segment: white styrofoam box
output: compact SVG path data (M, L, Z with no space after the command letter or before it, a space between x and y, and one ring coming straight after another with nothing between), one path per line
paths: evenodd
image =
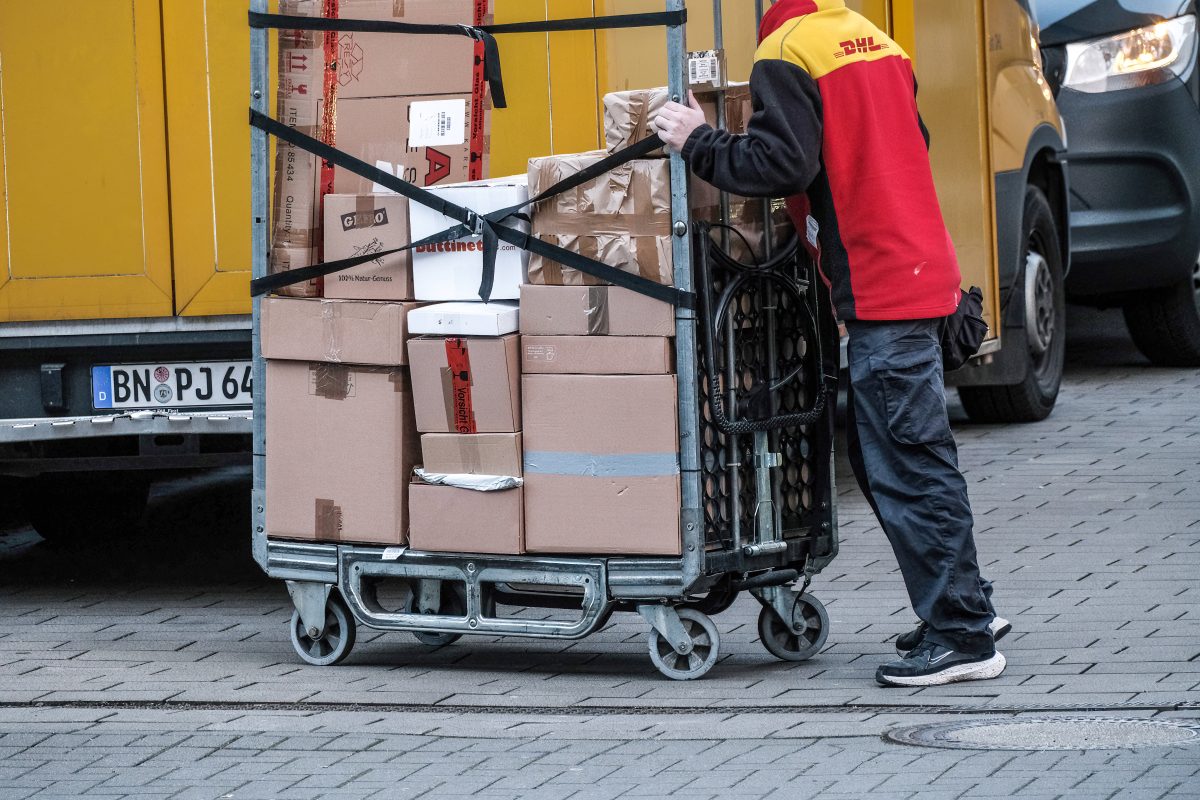
M518 331L518 303L514 301L495 301L490 303L474 302L448 302L419 307L410 311L408 317L408 330L411 335L424 334L451 336L499 336Z
M419 300L477 300L482 271L483 256L481 236L470 236L452 242L415 249L412 256L412 266L415 298ZM527 176L521 175L438 187L430 187L430 191L450 202L470 209L481 215L523 203L528 199ZM529 253L501 240L498 249L492 299L519 299L521 283L525 283ZM418 241L457 225L455 221L417 202L410 203L410 226L412 242ZM511 217L504 225L525 232L529 230L529 223Z

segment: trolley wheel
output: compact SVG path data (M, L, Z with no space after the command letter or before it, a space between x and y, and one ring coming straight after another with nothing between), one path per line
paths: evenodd
M769 652L782 660L796 662L807 660L818 653L826 642L829 628L829 619L826 609L816 598L806 594L795 594L792 609L793 621L803 629L799 631L784 622L773 607L764 605L760 612L758 623L759 635L763 645Z
M327 600L325 629L321 636L314 638L309 633L300 617L298 609L293 611L290 626L292 644L295 651L303 661L316 666L329 666L341 662L350 652L355 641L356 623L344 602L334 594Z
M437 614L447 616L464 616L466 611L465 591L457 584L453 584L453 588L442 594L441 605ZM424 631L412 631L414 637L421 643L427 646L436 648L449 645L459 640L463 634Z
M676 610L680 620L691 641L692 649L688 654L679 654L673 645L653 627L649 633L648 646L650 657L654 665L663 675L674 680L694 680L706 674L717 661L719 653L719 634L715 625L708 616L691 608L681 607Z

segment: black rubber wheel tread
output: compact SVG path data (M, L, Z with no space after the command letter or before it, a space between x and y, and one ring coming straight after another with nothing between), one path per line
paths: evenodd
M828 614L820 602L810 595L801 595L795 600L794 613L802 615L807 625L804 634L797 634L785 625L773 607L763 606L758 617L758 631L761 643L771 654L784 661L797 662L808 660L819 653L827 641L829 630Z
M136 533L147 506L151 481L148 472L110 473L48 473L28 480L22 493L22 503L30 524L47 543L69 545L90 541L98 544L107 538L132 536Z
M1058 341L1051 341L1051 389L1040 386L1032 364L1020 384L992 386L963 386L958 389L960 399L967 414L975 423L1021 423L1042 421L1047 418L1055 407L1064 369L1065 343L1065 296L1062 258L1058 228L1051 206L1040 188L1030 185L1026 190L1023 224L1023 241L1028 243L1035 232L1043 241L1043 256L1049 265L1054 283L1055 305L1059 323L1055 335Z
M1174 367L1200 367L1200 305L1198 301L1196 282L1200 280L1200 263L1194 275L1186 281L1168 289L1144 296L1124 307L1124 316L1133 341L1141 353L1157 366Z

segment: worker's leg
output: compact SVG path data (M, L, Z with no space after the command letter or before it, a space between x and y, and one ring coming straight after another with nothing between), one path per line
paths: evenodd
M855 470L865 476L868 495L895 552L915 613L929 625L927 640L962 653L983 654L991 651L994 645L988 627L993 615L979 570L972 530L973 519L946 411L937 321L926 320L898 322L848 322L850 375L853 388L855 447L861 459Z

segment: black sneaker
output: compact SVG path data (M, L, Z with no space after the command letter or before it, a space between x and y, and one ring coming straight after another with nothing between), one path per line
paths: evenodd
M982 656L964 654L924 640L903 659L885 664L877 668L876 681L885 686L928 686L948 684L953 682L991 679L999 676L1005 670L1006 660L997 650Z
M918 644L923 640L928 628L927 623L921 622L915 630L899 635L895 642L897 653L903 656L915 649ZM1012 630L1012 624L1007 620L997 616L993 620L989 627L993 635L994 641L998 642Z

